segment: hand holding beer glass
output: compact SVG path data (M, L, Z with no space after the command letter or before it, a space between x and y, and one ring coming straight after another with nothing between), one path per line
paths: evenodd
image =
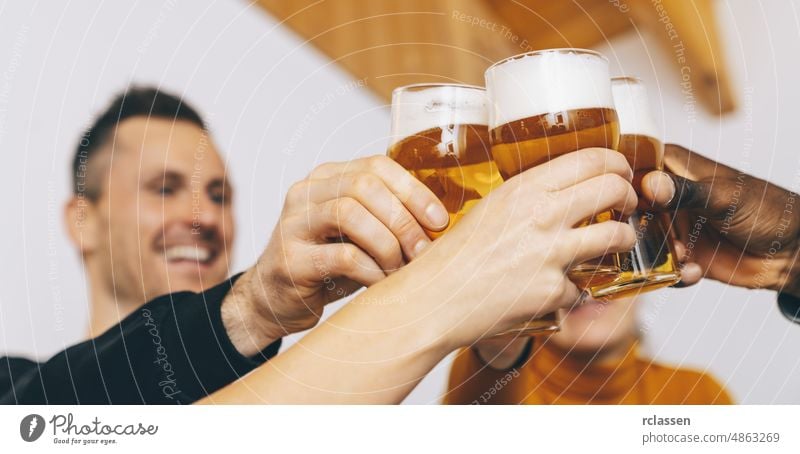
M397 88L392 94L392 142L388 151L389 156L404 167L435 193L443 203L450 214L450 223L448 228L453 225L479 200L503 182L491 157L487 119L486 93L482 87L454 84L419 84ZM558 331L558 321L556 313L550 313L538 319L533 320L518 328L512 333L537 334ZM445 232L429 232L430 237L437 238Z
M619 123L612 96L608 62L600 53L581 49L552 49L516 55L493 65L484 73L489 101L489 124L492 155L503 178L507 179L528 169L545 163L559 156L582 149L596 147L616 150L619 142ZM611 254L592 261L574 265L568 274L578 287L589 288L614 281L620 272L618 256ZM612 212L606 212L584 222L589 224L612 219Z
M398 88L392 94L392 142L388 154L432 190L448 209L452 226L471 206L506 179L563 155L587 148L622 149L630 165L641 174L661 167L663 148L650 118L643 89L632 79L617 80L613 91L607 60L597 52L580 49L551 49L514 56L493 65L485 72L487 91L479 87L449 84L416 85ZM613 297L644 289L649 290L673 284L681 278L673 260L674 254L663 225L653 212L634 212L627 221L637 232L637 245L630 253L608 254L598 259L573 265L568 274L578 287L590 289L594 297ZM558 314L552 313L504 334L529 334L550 333L558 330ZM581 222L582 226L619 218L618 214L607 211ZM619 106L625 109L625 142L620 144ZM432 238L444 233L427 232Z

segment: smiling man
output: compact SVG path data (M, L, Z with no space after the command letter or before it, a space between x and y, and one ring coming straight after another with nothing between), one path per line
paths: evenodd
M42 363L19 357L0 358L0 403L50 404L157 403L189 403L230 382L276 354L280 344L277 320L263 317L245 302L223 299L235 278L226 281L229 271L229 249L234 238L234 221L231 206L231 189L223 162L199 114L179 98L151 88L134 88L116 97L79 139L72 164L72 195L65 208L66 226L87 275L90 311L87 341L68 348ZM271 327L268 335L243 321Z
M81 138L73 163L73 196L67 207L69 233L83 260L89 279L91 314L90 335L98 335L138 308L143 302L168 293L186 290L197 292L220 283L228 276L230 249L234 235L234 221L231 205L232 189L227 179L223 161L210 139L202 119L193 109L176 98L162 93L142 90L130 92L116 100Z
M253 370L277 353L282 336L312 328L319 320L325 305L381 280L411 260L430 242L423 229L442 230L448 223L447 212L432 192L385 156L321 165L287 192L287 200L275 230L252 273L229 276L234 227L230 185L223 162L199 114L179 98L155 89L134 88L115 98L81 137L73 160L73 194L66 207L67 227L87 273L90 303L89 339L58 353L42 363L19 357L0 357L0 403L47 404L81 404L192 403Z

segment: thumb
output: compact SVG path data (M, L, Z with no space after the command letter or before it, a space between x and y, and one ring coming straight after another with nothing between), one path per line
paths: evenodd
M642 195L654 208L667 210L690 209L704 211L715 208L712 198L712 183L704 181L693 181L671 173L662 171L654 171L646 174L642 181Z

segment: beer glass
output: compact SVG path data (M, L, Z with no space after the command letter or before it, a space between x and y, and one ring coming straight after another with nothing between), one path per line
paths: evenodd
M486 92L482 87L456 84L417 84L397 88L393 91L391 113L391 142L387 154L433 191L442 202L451 216L448 230L480 199L503 182L491 155L487 119ZM556 313L550 313L503 334L529 334L550 333L558 330L558 319ZM446 232L427 232L434 239L444 234Z
M517 55L494 64L484 73L489 101L489 120L491 153L503 178L507 179L523 171L565 154L589 147L617 148L619 141L619 123L613 100L607 59L597 52L581 49L550 49ZM618 254L608 254L600 258L573 266L568 275L579 287L587 289L614 281L620 274ZM587 220L585 224L610 220L614 215L610 210Z
M628 218L628 222L636 231L637 243L628 254L619 254L621 274L616 281L592 288L593 295L597 297L619 297L672 285L680 281L680 273L675 260L676 255L662 215L654 212L639 209ZM625 155L634 172L634 187L641 196L641 180L646 173L663 168L664 147L659 130L651 114L646 88L640 79L629 77L612 78L612 92L620 124L620 139L618 151Z

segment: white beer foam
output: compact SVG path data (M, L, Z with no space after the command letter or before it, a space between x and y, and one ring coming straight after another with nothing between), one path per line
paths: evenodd
M432 85L428 88L413 90L406 90L402 87L395 90L392 96L392 103L391 128L392 134L390 146L407 137L434 128L458 124L488 125L487 103L485 90L479 87L463 86L440 86Z
M494 128L513 121L544 114L584 108L613 108L614 104L611 92L608 62L597 55L561 50L521 56L491 67L486 71L485 76L489 101L489 127Z
M612 93L620 124L620 134L634 134L648 136L662 141L660 130L651 114L646 88L642 83L635 80L620 78L612 81Z

